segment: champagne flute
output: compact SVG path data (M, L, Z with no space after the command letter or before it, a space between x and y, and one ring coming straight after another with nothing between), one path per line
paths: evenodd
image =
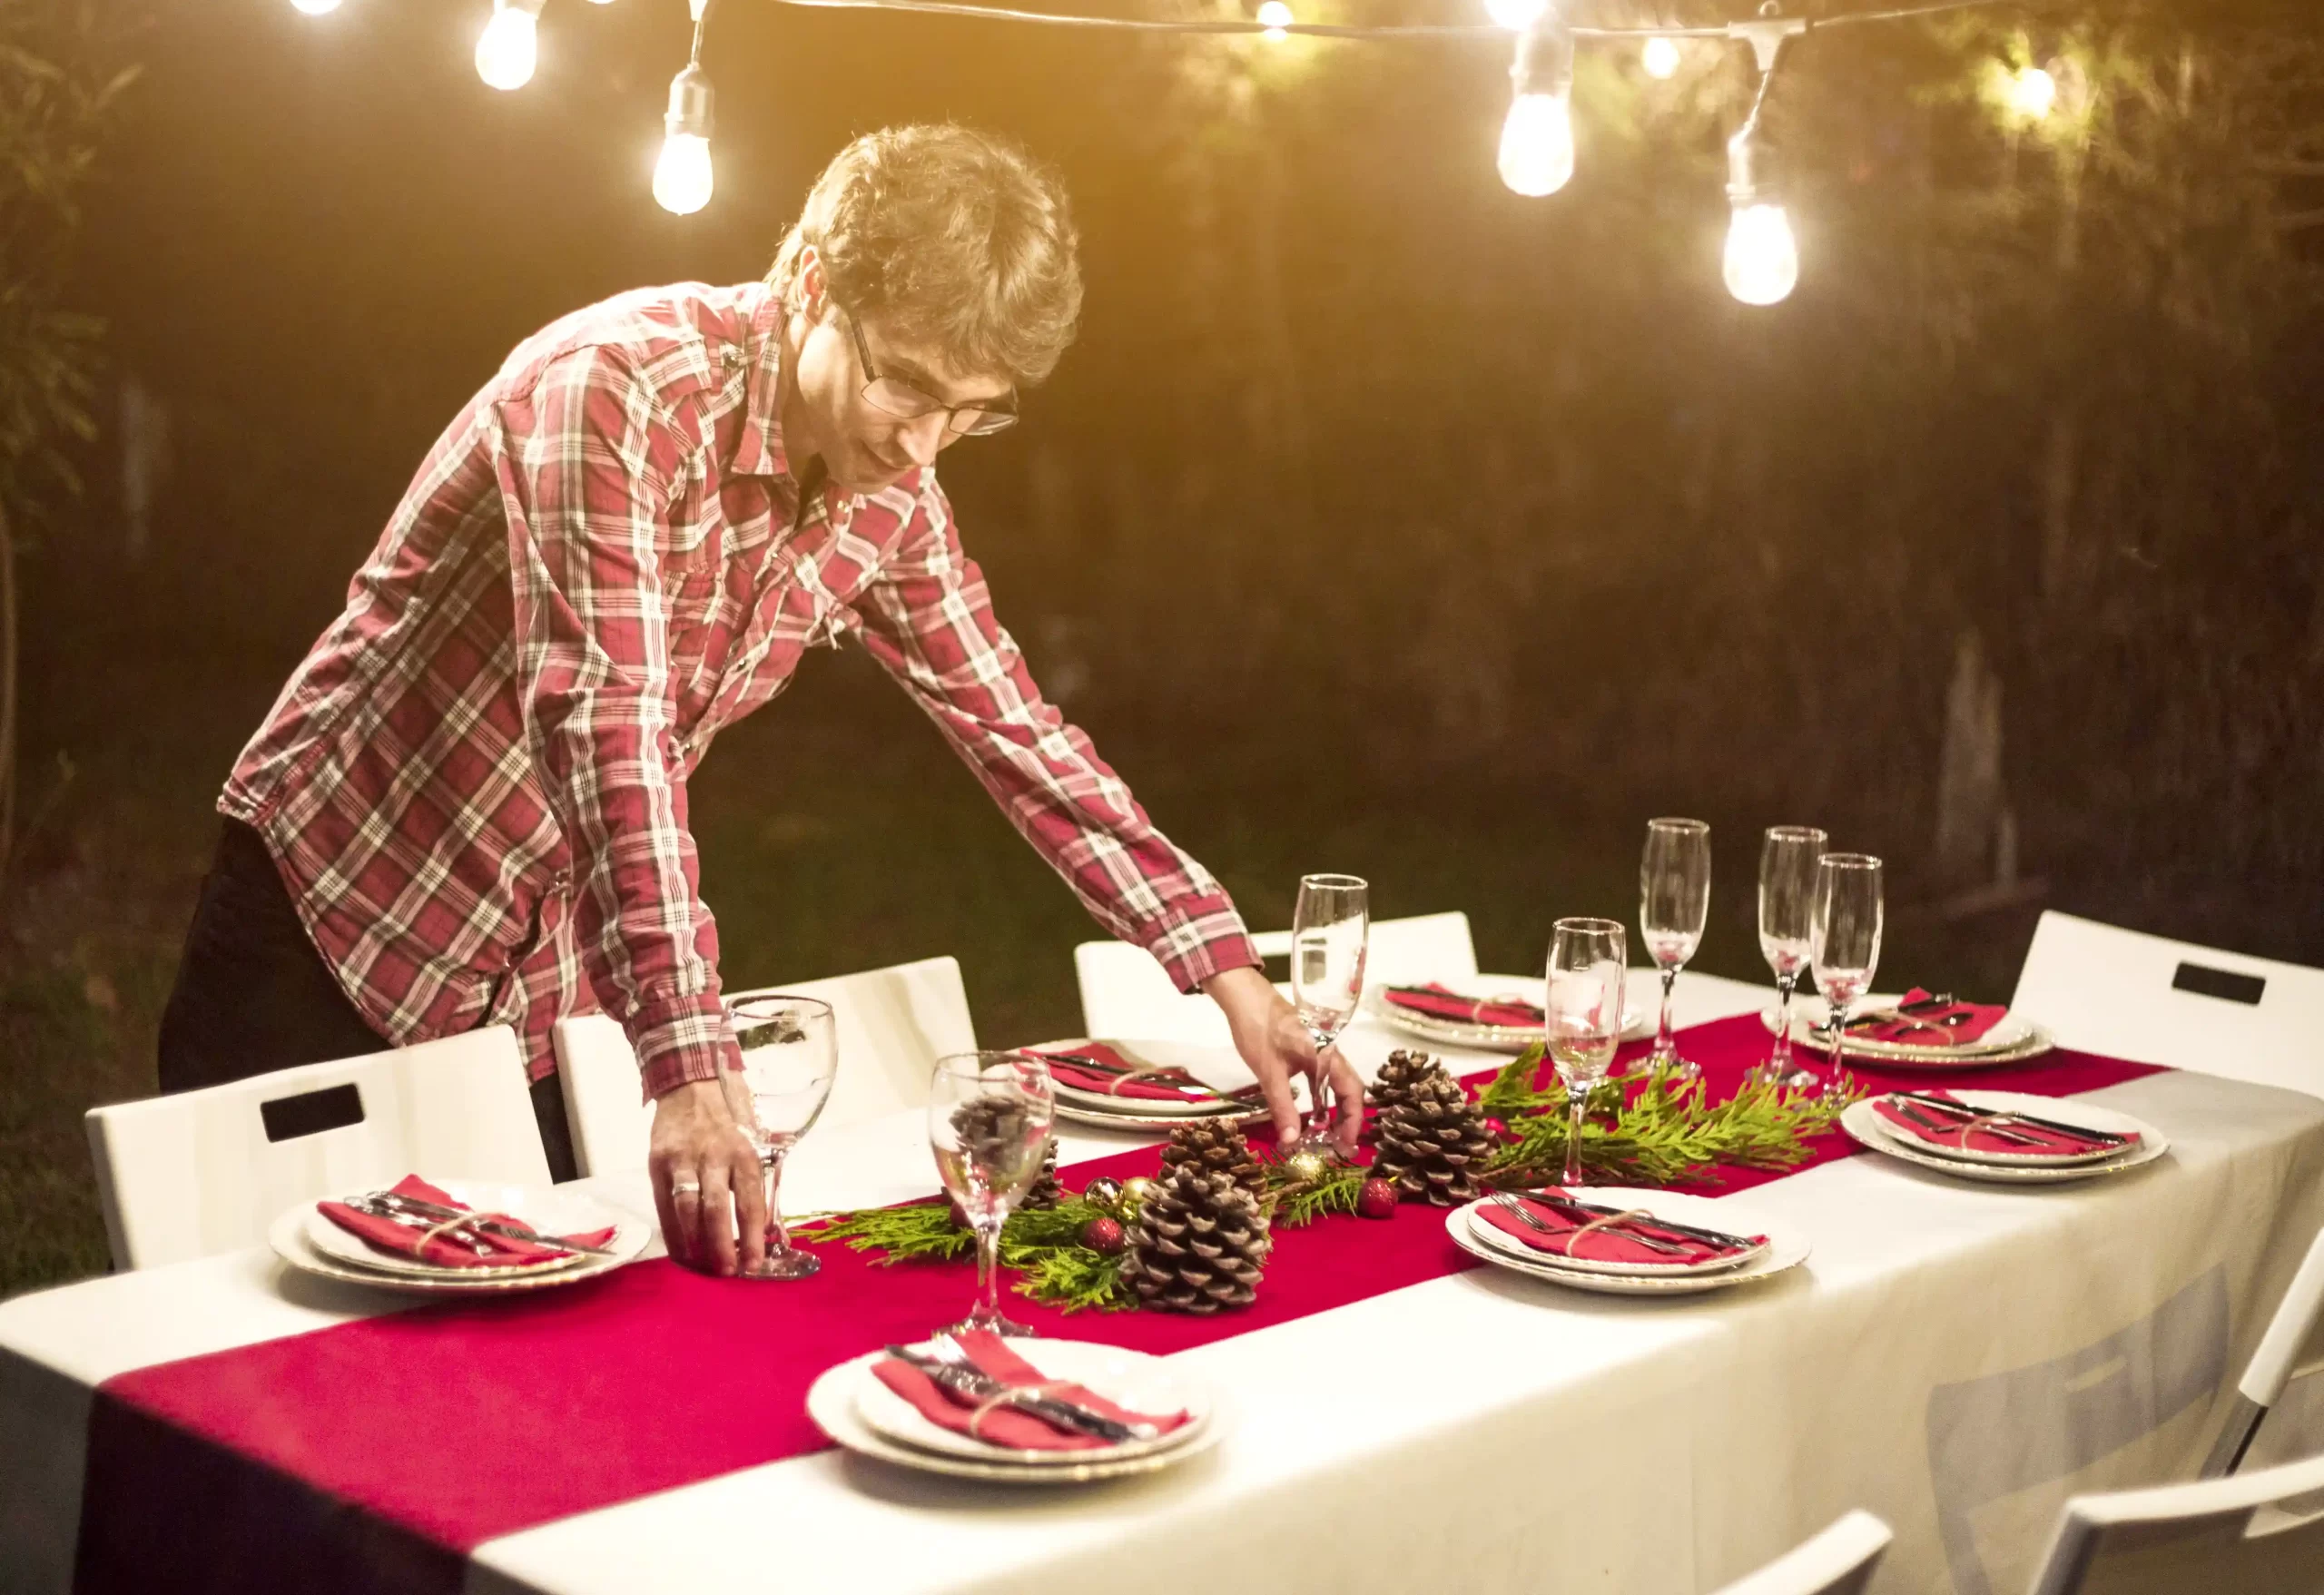
M1568 1090L1569 1128L1563 1183L1570 1187L1583 1182L1580 1148L1586 1108L1592 1087L1608 1073L1623 1028L1626 935L1620 922L1603 919L1572 918L1556 921L1548 959L1545 999L1546 1043L1551 1057Z
M1313 874L1301 879L1292 928L1291 981L1295 1009L1315 1045L1318 1063L1311 1080L1311 1111L1295 1151L1334 1155L1332 1136L1335 1108L1323 1057L1356 1013L1363 994L1369 928L1368 883L1359 877L1339 874Z
M1880 859L1858 853L1827 853L1818 861L1811 942L1816 985L1830 1009L1832 1079L1817 1088L1837 1088L1844 1059L1844 1044L1849 1008L1867 991L1877 966L1884 923L1883 866Z
M743 999L729 1005L730 1021L740 1049L741 1072L754 1108L755 1124L747 1130L759 1157L765 1186L770 1245L760 1265L739 1268L737 1277L773 1280L803 1279L819 1272L820 1259L793 1246L780 1210L779 1186L783 1163L791 1147L812 1127L826 1101L836 1073L837 1048L833 1013L829 1004L812 998L775 995Z
M1034 1332L1006 1318L1000 1310L997 1258L1001 1232L1009 1211L1040 1172L1054 1121L1055 1088L1046 1066L1038 1057L1021 1052L980 1051L940 1058L933 1073L928 1122L930 1139L943 1186L967 1219L978 1241L978 1299L968 1314L950 1331L984 1330L1001 1335L1028 1335Z
M1647 1066L1684 1080L1700 1077L1700 1065L1679 1057L1673 1031L1673 998L1676 977L1697 951L1707 922L1711 868L1709 826L1693 819L1666 818L1650 821L1640 866L1640 930L1648 950L1661 977L1661 1003L1657 1041Z
M1797 1088L1815 1088L1818 1077L1794 1062L1789 1009L1793 993L1800 975L1809 965L1817 864L1829 842L1826 832L1807 826L1770 827L1764 834L1758 885L1758 935L1762 953L1774 974L1779 995L1774 1046L1766 1063L1749 1074L1750 1080Z

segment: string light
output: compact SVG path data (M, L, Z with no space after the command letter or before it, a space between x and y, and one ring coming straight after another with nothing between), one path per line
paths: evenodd
M1668 80L1674 76L1680 64L1680 54L1677 41L1666 35L1657 34L1647 39L1641 50L1641 64L1648 75L1658 80Z
M1256 20L1265 28L1263 36L1268 40L1278 41L1289 38L1289 29L1295 22L1295 13L1286 0L1265 0L1256 12Z
M1783 42L1793 30L1770 28L1751 36L1759 67L1759 84L1748 115L1728 142L1729 173L1728 194L1733 213L1724 252L1723 277L1728 290L1738 301L1754 306L1769 306L1787 299L1797 285L1799 271L1799 251L1787 211L1768 184L1759 126Z
M292 0L293 6L304 15L321 15L335 10L341 0Z
M1521 34L1531 28L1541 17L1546 8L1546 0L1485 0L1485 8L1492 22L1498 26Z
M1512 74L1513 98L1503 126L1498 154L1498 171L1506 187L1521 195L1539 198L1559 191L1571 180L1576 162L1571 102L1573 60L1573 35L1552 13L1545 11L1520 38Z
M2045 120L2054 107L2058 95L2058 84L2052 73L2037 65L2028 65L2013 74L2008 95L2010 109L2028 122Z
M544 0L494 0L494 14L479 37L475 50L475 64L480 78L490 86L506 92L521 88L534 76L537 57L537 19Z
M714 94L709 79L699 64L709 0L690 0L694 28L688 64L673 80L665 123L665 138L654 176L653 190L657 203L675 214L691 214L705 207L714 188L709 142L713 129Z

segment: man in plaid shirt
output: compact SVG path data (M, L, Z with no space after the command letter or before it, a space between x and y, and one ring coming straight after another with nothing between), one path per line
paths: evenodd
M1317 1058L1216 881L1162 836L1086 739L1043 700L964 549L932 466L942 448L1012 424L1018 389L1046 376L1070 339L1081 296L1073 228L1054 181L1006 145L956 127L904 127L859 139L819 179L764 283L638 290L568 316L522 343L434 446L335 621L285 688L224 788L225 837L200 904L161 1037L165 1090L507 1023L523 1037L546 1147L560 1177L573 1167L548 1038L556 1018L601 1007L625 1026L655 1107L650 1166L673 1254L723 1274L763 1255L764 1206L719 986L717 929L701 896L685 783L718 730L780 693L807 647L853 635L930 715L1015 824L1110 932L1149 948L1179 986L1218 1001L1286 1139L1298 1130L1288 1079L1329 1066L1351 1150L1362 1091L1343 1060Z

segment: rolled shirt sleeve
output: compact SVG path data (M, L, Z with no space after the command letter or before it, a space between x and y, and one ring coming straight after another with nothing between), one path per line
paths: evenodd
M897 552L859 599L864 646L931 717L1020 832L1068 884L1093 917L1114 936L1147 947L1182 991L1192 991L1213 974L1261 961L1232 902L1216 881L1157 829L1125 783L1097 754L1088 738L1044 700L1012 638L996 622L983 575L959 543L948 501L931 474L923 471L913 514Z

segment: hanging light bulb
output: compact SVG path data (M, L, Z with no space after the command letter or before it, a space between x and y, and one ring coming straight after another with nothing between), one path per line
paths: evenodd
M303 14L310 15L320 15L335 10L341 0L291 0L295 8Z
M1489 16L1495 25L1521 34L1531 28L1540 20L1546 7L1546 0L1485 0L1485 7Z
M1498 172L1506 186L1519 194L1538 198L1557 192L1571 180L1576 162L1571 102L1573 54L1572 36L1553 15L1545 11L1521 37L1512 74L1514 95L1503 126L1498 154Z
M1727 288L1738 301L1754 306L1774 305L1787 297L1797 285L1799 272L1798 247L1786 209L1762 182L1758 147L1758 106L1750 118L1729 142L1731 222L1726 243L1723 273Z
M697 63L691 63L673 79L665 123L665 139L654 175L653 191L658 204L675 214L691 214L702 209L713 195L714 177L709 142L713 125L714 92L710 81Z
M2058 86L2053 74L2039 66L2029 65L2011 74L2008 95L2010 107L2017 115L2029 122L2043 121L2052 113L2058 96Z
M1295 22L1295 15L1290 5L1285 0L1265 0L1256 10L1256 20L1265 25L1265 31L1263 36L1270 40L1283 40L1289 36L1285 30Z
M494 14L478 40L474 59L480 78L490 87L511 92L525 85L534 75L537 56L537 18L544 0L494 0Z
M1678 43L1669 36L1657 34L1648 38L1642 47L1641 64L1647 74L1658 80L1669 80L1676 73L1680 64L1680 55Z

